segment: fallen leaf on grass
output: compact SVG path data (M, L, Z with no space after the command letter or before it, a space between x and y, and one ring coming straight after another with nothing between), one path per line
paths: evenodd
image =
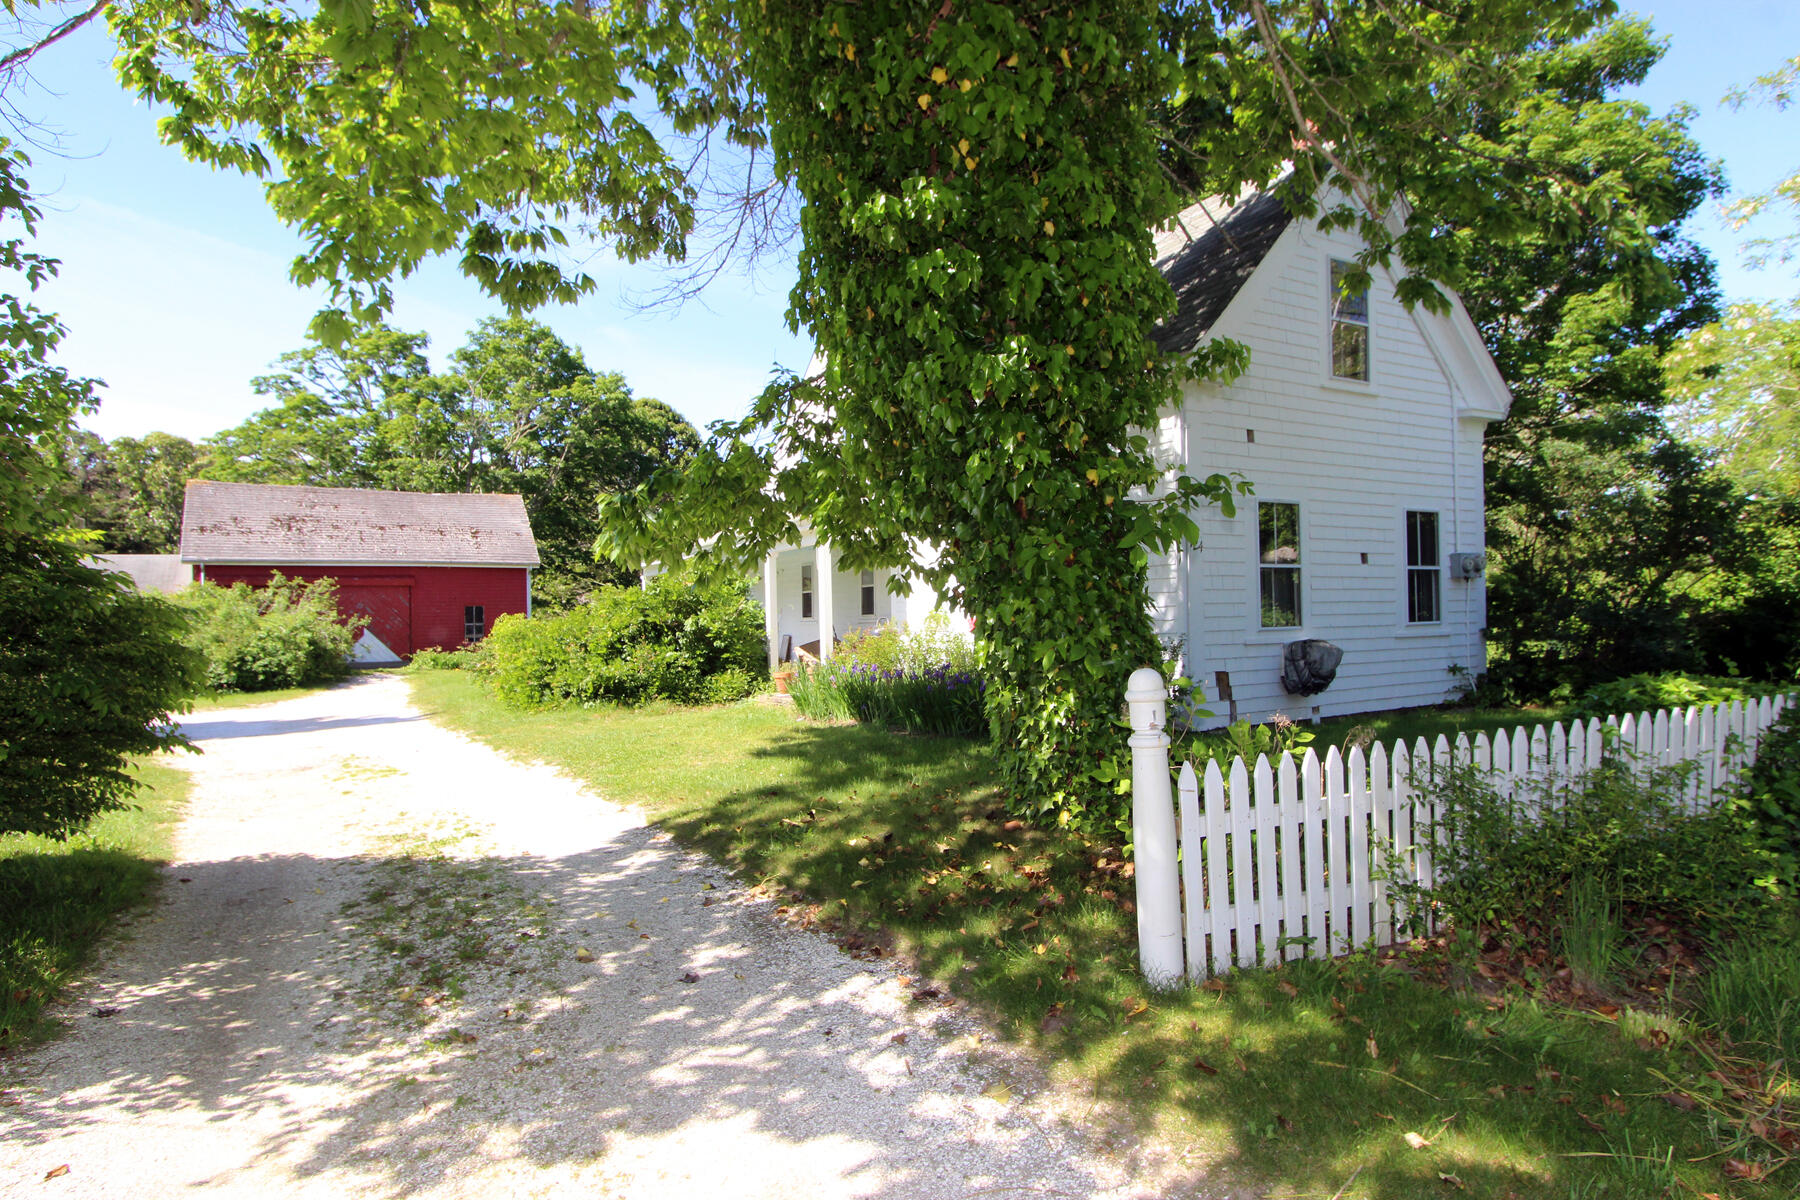
M1591 1130L1598 1133L1606 1133L1606 1127L1601 1123L1588 1115L1577 1110L1577 1115L1582 1122Z
M1439 1180L1445 1184L1457 1190L1466 1190L1466 1184L1459 1178L1455 1175L1450 1173L1440 1172L1438 1175Z
M1403 1135L1406 1143L1409 1147L1416 1150L1428 1147L1433 1143L1416 1132L1408 1131Z
M1204 1059L1196 1057L1192 1063L1194 1069L1204 1075L1210 1077L1215 1076L1219 1073L1216 1068L1207 1063Z
M1296 998L1299 994L1299 989L1290 981L1283 979L1276 982L1277 989L1290 998Z
M990 1085L982 1091L982 1096L1002 1104L1007 1103L1012 1097L1012 1090L1009 1084L1003 1083L996 1083Z
M1368 1054L1371 1059L1380 1059L1378 1042L1375 1037L1371 1035L1367 1038L1366 1045L1366 1049Z
M1683 1094L1671 1092L1660 1094L1661 1099L1667 1103L1683 1111L1692 1111L1697 1107L1696 1102L1693 1098Z
M1612 1004L1602 1004L1596 1006L1594 1010L1599 1016L1609 1020L1616 1020L1620 1012L1620 1006Z
M1275 1114L1275 1120L1282 1130L1286 1132L1293 1132L1295 1128L1294 1123L1279 1112Z
M1223 980L1218 978L1211 978L1201 985L1202 990L1216 994L1223 994L1226 990L1227 986Z
M1612 1111L1621 1115L1627 1114L1628 1108L1624 1101L1615 1096L1607 1095L1601 1097L1603 1104Z
M1147 1011L1148 1007L1147 1001L1134 997L1123 1002L1122 1006L1126 1019L1131 1019Z
M1069 1019L1064 1012L1062 1004L1058 1002L1052 1004L1045 1014L1040 1023L1040 1032L1046 1034L1055 1033L1067 1027Z
M1761 1181L1768 1173L1768 1169L1764 1164L1732 1158L1726 1161L1724 1172L1726 1176L1753 1182Z
M70 1169L69 1165L65 1163L52 1168L44 1175L44 1180L47 1181L69 1174Z

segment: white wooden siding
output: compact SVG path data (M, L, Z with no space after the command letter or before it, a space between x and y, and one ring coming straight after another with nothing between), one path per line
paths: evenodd
M1213 330L1251 347L1249 371L1229 387L1189 385L1180 411L1159 423L1157 450L1186 463L1190 474L1238 471L1256 487L1231 519L1210 508L1197 513L1201 547L1187 551L1185 572L1173 561L1151 564L1158 633L1186 639L1185 667L1212 701L1214 671L1229 671L1241 718L1261 720L1278 711L1300 718L1436 703L1453 685L1451 665L1481 669L1484 585L1450 578L1447 557L1483 546L1481 444L1485 420L1457 417L1452 385L1423 331L1439 317L1410 313L1394 298L1392 275L1377 270L1371 285L1370 383L1332 380L1327 352L1329 259L1353 257L1357 243L1347 234L1323 235L1298 223L1284 234ZM1300 505L1303 625L1296 628L1260 628L1256 535L1259 500ZM1439 512L1442 622L1409 626L1404 605L1405 567L1404 514L1408 509ZM1311 698L1287 695L1280 683L1282 646L1299 638L1324 638L1345 650L1337 679L1324 693ZM1217 712L1210 724L1223 723L1225 705L1208 703ZM1186 439L1179 449L1162 445L1172 436Z

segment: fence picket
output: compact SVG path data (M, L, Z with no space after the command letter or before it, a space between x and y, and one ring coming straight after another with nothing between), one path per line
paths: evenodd
M1255 801L1259 940L1259 964L1272 967L1280 962L1279 943L1282 908L1277 876L1277 862L1279 839L1273 772L1266 756L1259 754L1252 777L1252 788Z
M1326 876L1323 837L1326 814L1321 777L1321 766L1315 753L1309 747L1302 758L1302 804L1305 866L1302 878L1306 894L1307 923L1305 932L1307 957L1324 958L1330 956L1325 921L1328 904L1324 884Z
M1283 752L1278 760L1277 775L1279 796L1280 848L1280 881L1282 900L1284 944L1282 954L1283 961L1304 956L1305 892L1302 873L1301 841L1304 819L1299 796L1298 768L1291 754Z
M1227 821L1223 778L1216 762L1208 762L1203 779L1206 831L1206 854L1209 954L1212 975L1223 974L1230 966L1231 925L1228 894L1229 872L1227 857Z
M1329 747L1325 760L1326 856L1329 957L1334 957L1350 950L1347 916L1350 905L1348 838L1348 797L1345 785L1343 758L1338 747Z
M1404 870L1406 879L1416 883L1418 876L1418 857L1414 842L1413 807L1411 779L1411 757L1403 742L1396 741L1390 763L1394 820L1393 829L1393 850L1397 857L1395 870ZM1414 918L1411 909L1399 900L1393 902L1393 917L1396 927Z
M1234 960L1237 966L1253 966L1257 964L1256 925L1258 910L1253 850L1253 815L1247 775L1242 757L1232 759L1228 780L1231 823L1233 928L1235 933Z
M1386 874L1394 860L1394 810L1392 777L1386 749L1378 742L1372 746L1369 759L1371 830L1370 848L1373 937L1378 944L1388 944L1394 940L1393 917Z
M1371 812L1367 767L1362 746L1352 747L1346 766L1348 777L1348 810L1349 832L1347 843L1348 859L1346 879L1351 909L1347 930L1352 947L1367 944L1372 934L1371 919L1372 896L1370 865L1370 826Z
M1184 762L1179 773L1177 789L1183 899L1183 927L1187 978L1194 983L1203 980L1208 972L1207 950L1208 908L1206 900L1205 853L1206 826L1201 822L1199 802L1199 781L1190 762Z

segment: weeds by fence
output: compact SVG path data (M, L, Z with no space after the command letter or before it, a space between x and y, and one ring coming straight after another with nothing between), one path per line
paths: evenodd
M1622 754L1645 773L1691 764L1680 777L1684 807L1698 813L1732 790L1752 761L1759 737L1795 699L1788 696L1563 724L1449 739L1314 752L1207 763L1201 772L1184 763L1171 796L1162 676L1147 668L1133 675L1130 692L1140 951L1146 976L1153 985L1169 986L1242 967L1340 955L1361 944L1391 942L1400 928L1430 926L1431 911L1409 911L1401 893L1422 894L1437 880L1431 832L1439 827L1432 782L1471 767L1506 799L1546 816L1610 756Z

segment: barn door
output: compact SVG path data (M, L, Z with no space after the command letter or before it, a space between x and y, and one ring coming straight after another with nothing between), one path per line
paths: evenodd
M396 663L412 653L411 620L411 588L403 585L379 585L344 583L339 588L339 610L347 616L358 615L368 618L367 626L359 636L353 654L354 661L371 664Z

